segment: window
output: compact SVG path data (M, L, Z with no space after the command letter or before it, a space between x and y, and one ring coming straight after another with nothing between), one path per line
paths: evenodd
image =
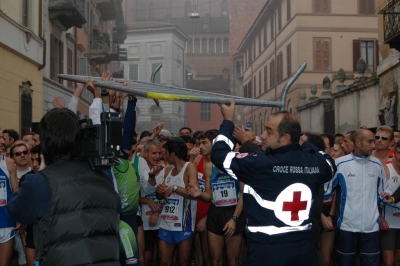
M291 18L291 0L287 0L287 20L288 22Z
M283 79L283 56L282 52L280 52L277 57L277 83L280 83Z
M218 53L222 53L222 39L218 37L216 40L216 52Z
M360 58L362 58L365 62L369 70L373 70L377 67L376 66L379 61L379 57L378 44L376 40L354 40L353 43L353 71L356 72L357 70L357 63Z
M237 77L241 77L242 75L242 65L240 61L238 59L236 62L236 75Z
M332 12L329 10L331 9L330 7L331 5L330 0L313 0L313 13L328 13Z
M256 81L257 77L256 74L253 78L254 93L253 94L255 99L257 96L257 79Z
M275 85L275 63L273 59L270 63L270 88L272 89Z
M210 118L210 103L201 103L201 108L200 112L201 116L201 121L208 121L212 120Z
M279 5L278 8L277 12L278 14L277 13L278 17L278 32L281 31L282 27L282 18L281 5Z
M273 17L271 17L270 24L270 28L271 42L274 38L274 22Z
M138 64L129 64L129 79L132 80L137 80L139 79L138 74Z
M251 80L248 84L248 89L247 94L248 98L253 98L252 91L252 84Z
M261 75L262 77L261 71L260 69L259 74L259 78L258 76L259 82L259 95L263 94L262 93L262 82Z
M190 4L190 2L186 2L185 5L185 15L186 17L190 17L192 12L191 2Z
M200 40L199 38L195 38L194 43L194 53L200 53Z
M376 14L375 9L375 0L358 0L358 6L359 14L370 15L374 15Z
M374 69L374 41L361 41L360 44L361 57L365 62L367 66L370 70Z
M228 4L226 0L224 0L222 3L222 16L228 16Z
M207 41L208 42L206 38L202 38L201 43L201 53L208 53L208 45Z
M252 49L253 45L251 44L249 48L249 66L253 61L253 56Z
M162 69L160 69L155 76L154 81L155 84L161 84L161 73ZM160 63L153 63L151 64L152 68L152 73L153 73L155 69L159 66Z
M73 75L73 53L71 49L67 49L67 74ZM67 85L69 88L73 88L73 84L72 81L67 80Z
M268 83L267 82L268 78L267 80L267 73L268 73L267 69L267 65L265 65L264 68L264 92L267 92L268 89L267 88Z
M63 42L58 39L53 35L55 34L51 34L50 54L51 58L50 71L50 78L54 80L55 80L59 79L57 78L58 74L63 73L64 59L63 54L64 46ZM60 83L62 83L62 80L59 80Z
M287 76L290 77L292 72L291 67L291 44L289 43L286 48L287 60Z
M148 17L150 19L154 19L155 17L155 11L154 4L152 3L149 4Z
M258 53L261 54L261 33L262 35L261 31L260 34L258 36Z
M264 28L264 32L263 37L264 44L263 45L265 49L267 46L267 27L265 24Z
M214 38L210 38L208 44L209 42L209 53L214 53L216 52L215 48L216 50L215 44L215 40Z
M329 38L314 38L314 70L321 71L330 71L331 69L331 39Z
M224 37L226 38L223 38L223 53L228 53L230 50L229 38L228 37Z
M22 3L22 25L26 27L29 27L29 9L29 0L23 0Z

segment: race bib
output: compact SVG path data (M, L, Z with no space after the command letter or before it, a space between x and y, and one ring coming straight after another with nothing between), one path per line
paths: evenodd
M161 216L164 220L169 221L178 221L179 219L179 212L180 200L178 199L169 199L168 202L165 203Z
M237 205L237 197L235 183L234 181L228 181L230 182L216 183L212 183L212 189L213 193L214 203L216 207L224 207L228 206Z
M205 180L202 179L203 175L202 173L198 173L198 181L200 189L201 192L205 192Z
M0 207L8 205L7 204L7 192L6 181L2 180L4 181L0 181Z
M144 197L152 200L158 204L161 205L163 204L163 200L158 200L154 194L150 195L147 195ZM151 209L148 204L144 204L141 206L144 206L145 216L146 216L150 217L152 214L153 213Z

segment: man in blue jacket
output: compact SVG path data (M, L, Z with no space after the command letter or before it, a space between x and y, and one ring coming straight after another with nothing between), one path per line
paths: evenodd
M243 199L247 224L247 234L250 244L246 255L247 263L251 265L312 265L311 230L311 210L314 197L321 184L331 179L335 171L334 161L328 156L318 152L316 148L306 142L300 148L299 141L301 133L301 126L289 112L279 112L272 115L265 121L265 130L261 137L268 147L266 153L257 153L243 154L232 152L236 142L232 135L234 128L233 122L235 107L235 103L233 99L230 105L220 105L222 114L224 118L217 136L214 141L211 157L212 162L220 169L225 171L245 184Z

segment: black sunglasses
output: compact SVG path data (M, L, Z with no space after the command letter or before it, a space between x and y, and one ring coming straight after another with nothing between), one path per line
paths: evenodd
M26 150L21 152L16 152L15 151L14 156L18 156L18 157L22 155L22 154L27 155L28 153L28 151Z
M381 139L385 141L389 139L388 137L380 136L376 135L375 138L377 140Z

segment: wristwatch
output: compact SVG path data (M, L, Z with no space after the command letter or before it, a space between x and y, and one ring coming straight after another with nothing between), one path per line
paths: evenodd
M239 217L235 216L232 216L232 219L236 222L238 222L239 221Z
M178 188L178 186L176 185L174 185L173 189L173 193L174 191L175 193Z

